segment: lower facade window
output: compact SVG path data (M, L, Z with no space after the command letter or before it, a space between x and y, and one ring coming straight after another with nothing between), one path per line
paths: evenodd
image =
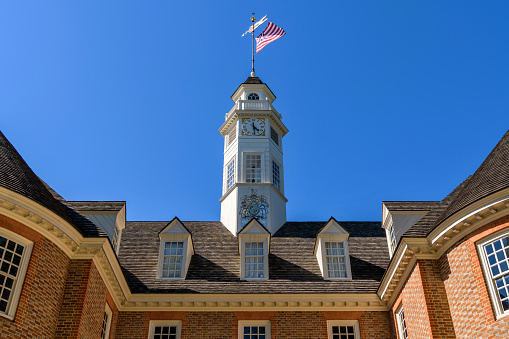
M405 317L404 311L402 306L400 306L396 313L397 323L399 334L400 339L408 339L408 335Z
M28 260L32 247L32 243L27 241L16 234L0 229L0 314L8 318L13 319L21 291L22 284L28 264Z
M497 317L503 316L509 314L509 234L507 230L487 239L478 244L478 250L482 258L482 263L486 278L491 300Z
M270 321L239 321L239 339L270 339Z
M359 326L357 320L350 321L336 320L331 320L327 322L328 330L328 339L360 339Z
M181 339L181 321L167 321L161 320L159 321L151 321L149 329L149 339Z
M109 337L110 328L112 316L112 312L108 305L106 303L103 318L103 322L101 328L101 334L100 338L103 339L108 339Z

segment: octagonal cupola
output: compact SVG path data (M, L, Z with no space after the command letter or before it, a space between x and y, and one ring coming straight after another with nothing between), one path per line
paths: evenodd
M252 76L240 85L231 97L235 104L225 116L225 121L218 131L224 136L224 156L223 181L221 203L221 221L235 236L253 217L257 220L272 234L286 222L286 204L287 200L284 195L283 138L288 131L282 122L282 117L273 106L273 102L276 98L271 89L257 77Z

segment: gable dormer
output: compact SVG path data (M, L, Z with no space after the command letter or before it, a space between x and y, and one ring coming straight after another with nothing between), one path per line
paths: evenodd
M270 232L254 218L238 233L238 241L240 258L241 262L240 269L240 275L241 279L250 280L268 280L268 255L270 247Z
M194 252L191 233L179 219L175 217L159 234L160 241L158 267L157 272L157 278L168 279L185 279L191 259Z
M351 279L351 272L349 255L348 242L349 234L340 224L337 220L332 217L329 220L317 235L315 246L315 253L323 278L328 280L347 279L345 280Z

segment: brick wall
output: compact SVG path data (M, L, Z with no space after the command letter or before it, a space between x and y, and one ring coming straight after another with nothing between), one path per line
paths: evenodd
M60 313L58 317L58 324L55 338L84 338L88 339L99 338L106 300L106 288L92 260L72 260L69 269L68 278L66 282L64 296Z
M32 253L14 321L0 317L0 338L14 338L18 339L25 338L54 338L56 323L63 295L65 280L69 263L69 258L57 246L34 231L20 223L9 219L4 216L0 216L0 227L8 229L34 242Z
M432 338L432 333L428 313L424 291L422 285L422 280L419 262L417 262L392 308L392 311L395 327L397 327L396 322L396 313L400 306L403 306L406 322L409 337L415 339L427 339Z
M508 337L509 325L509 319L506 317L496 321L492 309L487 287L483 275L475 243L498 231L505 229L509 230L509 215L482 227L464 238L441 257L440 264L441 271L450 304L451 314L457 338L483 338L487 339Z
M271 338L275 339L290 338L295 339L304 338L308 339L317 338L327 338L327 320L358 320L362 338L385 339L391 339L395 337L388 312L119 312L115 335L115 339L148 338L149 324L151 320L182 320L182 339L200 338L223 339L229 338L238 339L238 320L271 320Z

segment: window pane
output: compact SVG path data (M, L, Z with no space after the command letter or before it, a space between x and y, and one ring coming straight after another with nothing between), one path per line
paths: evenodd
M183 242L166 242L162 260L163 260L162 273L162 277L171 278L177 278L182 276L182 272L183 252Z
M341 242L325 242L325 257L327 265L327 274L329 278L338 278L347 277L347 273L346 260L344 250L344 244Z

